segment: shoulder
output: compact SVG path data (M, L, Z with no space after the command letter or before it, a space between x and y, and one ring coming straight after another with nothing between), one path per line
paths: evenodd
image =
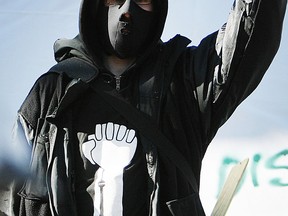
M178 34L172 38L168 41L164 43L162 43L162 48L171 49L173 49L175 51L183 51L191 42L191 40L186 37L183 36L179 34Z
M19 114L25 118L32 128L36 129L37 123L39 118L45 118L49 110L52 106L56 106L60 99L65 89L67 84L69 83L69 79L63 77L61 74L53 72L47 72L39 77L35 82L33 86L18 111Z

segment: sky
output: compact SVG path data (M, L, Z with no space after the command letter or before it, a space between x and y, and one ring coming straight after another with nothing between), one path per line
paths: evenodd
M224 179L232 163L226 161L240 161L247 157L251 158L245 182L233 201L228 215L276 215L268 213L276 210L278 216L286 215L284 201L275 201L264 206L263 194L269 192L271 200L288 200L288 167L283 166L288 164L288 160L285 153L288 148L288 95L288 75L287 71L288 43L288 21L286 16L282 37L282 42L279 50L267 73L259 86L247 100L243 102L226 124L220 129L215 139L210 146L203 162L203 170L201 186L201 196L207 213L211 212ZM0 56L1 76L0 95L1 99L0 112L0 159L6 157L10 140L13 124L17 111L37 78L55 64L53 56L53 42L59 38L72 38L78 33L78 20L79 0L20 0L14 1L0 0ZM170 0L168 16L162 39L166 41L178 33L188 37L192 40L192 45L197 45L203 37L219 29L226 22L233 0L215 0L211 1L205 0ZM273 159L277 166L268 166ZM277 178L282 184L273 184ZM278 155L278 161L274 158Z

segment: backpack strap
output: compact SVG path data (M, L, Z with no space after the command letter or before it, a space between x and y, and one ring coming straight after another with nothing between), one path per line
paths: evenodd
M196 179L194 174L190 166L185 158L171 142L158 128L151 120L146 114L140 111L127 102L113 89L108 85L98 80L97 79L95 85L92 85L93 90L99 95L110 105L122 115L150 141L155 144L155 145L161 153L171 160L176 167L181 171L183 175L189 183L194 191L198 193L198 187Z
M76 57L72 57L62 61L50 68L49 72L55 72L60 74L64 73L69 77L73 79L80 79L84 82L88 82L98 76L99 72L97 68L91 63L82 59Z

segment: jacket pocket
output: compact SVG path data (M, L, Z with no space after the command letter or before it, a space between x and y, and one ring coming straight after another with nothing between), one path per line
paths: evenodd
M50 210L49 203L43 203L39 201L32 200L26 199L22 197L20 203L19 216L35 216L33 215L42 216L51 216L51 212Z
M19 194L22 197L29 200L48 201L48 192L46 183L47 159L46 145L50 144L49 143L49 138L48 133L40 133L36 138L33 145L31 160L30 165L30 173ZM38 124L40 123L41 119L39 119Z
M44 133L38 135L34 143L32 152L32 156L30 166L30 172L28 177L21 190L18 194L21 196L20 201L19 216L30 216L34 215L45 216L51 216L48 199L48 193L46 181L47 161L46 145L50 144L49 143L49 139L48 134Z
M203 207L201 203L200 198L198 193L194 193L194 194L188 196L184 198L173 200L166 203L170 211L173 216L205 216L205 213Z

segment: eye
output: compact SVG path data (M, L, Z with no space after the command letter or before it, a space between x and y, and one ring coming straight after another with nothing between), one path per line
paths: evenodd
M125 0L104 0L104 5L107 6L121 5L125 3Z
M107 6L111 6L120 5L124 4L126 0L104 0L104 5ZM152 0L133 0L136 4L141 5L148 5L152 3Z

